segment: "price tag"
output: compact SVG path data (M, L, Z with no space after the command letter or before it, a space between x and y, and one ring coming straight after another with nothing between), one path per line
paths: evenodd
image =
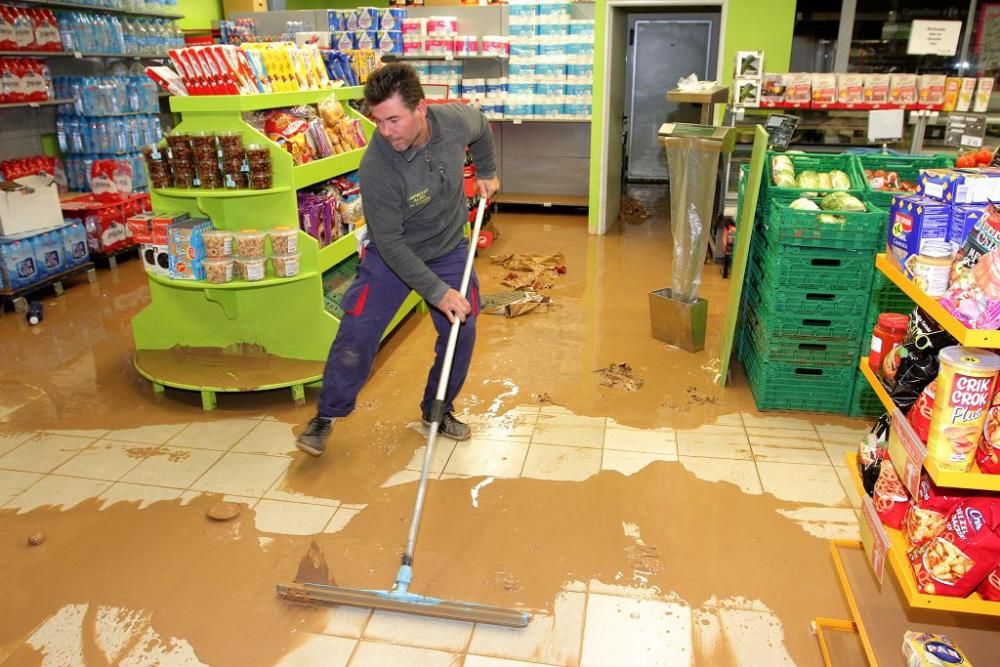
M73 51L73 57L77 59L81 59L82 58L82 54L81 52L77 50L78 51Z
M513 122L513 124L517 125L521 125L523 121L520 119L514 119Z
M869 141L875 142L900 139L903 135L904 113L902 109L874 110L869 112L867 134Z
M973 147L977 148L982 146L983 142L983 137L978 137L966 135L963 135L960 140L960 145L964 146Z
M451 53L447 53L449 54L445 54L444 59L446 61L453 61L455 56Z
M892 420L888 443L888 452L893 465L901 481L912 497L916 497L919 489L921 473L928 452L919 437L899 409L893 411Z
M946 145L957 147L978 147L982 146L986 130L986 119L984 115L953 113L949 115L944 141Z
M883 581L886 558L890 545L888 535L878 516L870 497L864 496L862 500L862 519L859 524L864 550L869 559L873 571L880 585Z
M797 116L781 114L770 114L766 120L764 129L769 134L769 142L772 147L779 150L786 149L793 135L799 121Z

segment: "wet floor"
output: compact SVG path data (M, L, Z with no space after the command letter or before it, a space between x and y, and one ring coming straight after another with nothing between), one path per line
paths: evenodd
M494 218L501 237L477 262L484 293L500 289L507 271L489 261L489 254L563 252L567 271L553 277L550 309L516 318L482 315L473 367L457 408L475 429L471 443L442 440L435 457L413 589L429 595L529 609L535 617L526 631L351 610L290 606L276 599L273 586L304 571L348 587L390 587L405 538L424 442L417 407L431 359L434 331L427 317L414 314L387 341L354 415L335 425L332 448L319 460L295 452L293 435L312 414L315 391L307 390L308 406L295 407L288 392L220 396L216 412L203 412L199 395L177 390L157 395L133 370L129 321L150 299L140 264L132 260L45 301L45 321L32 329L10 311L0 319L0 562L0 590L9 591L0 625L0 660L8 664L281 664L494 666L662 664L767 665L822 663L809 623L815 616L848 617L828 554L829 537L857 538L856 500L842 458L866 429L862 422L820 415L758 413L739 373L729 388L715 385L728 286L716 265L705 265L701 295L710 302L706 350L692 355L650 337L648 292L670 285L670 241L661 186L632 190L651 216L605 237L587 236L585 216L504 211ZM636 391L602 384L598 369L625 362L643 385ZM204 515L222 496L243 504L239 518L219 524ZM26 541L40 532L46 539L37 547Z

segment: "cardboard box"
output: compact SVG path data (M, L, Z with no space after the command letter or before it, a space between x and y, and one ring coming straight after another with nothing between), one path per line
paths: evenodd
M202 236L203 232L210 231L213 227L209 220L191 218L171 224L170 228L168 249L169 257L169 270L171 279L188 280L205 280L204 268L202 263L206 256L204 240Z
M60 231L62 239L64 251L64 260L67 269L83 264L89 261L89 254L86 231L82 223L78 222L73 222L62 227Z
M764 51L738 51L736 54L735 77L748 77L760 79L763 75L764 71Z
M146 212L130 216L126 222L126 226L133 239L136 244L148 244L152 243L152 220L155 214L150 212Z
M860 74L837 74L838 102L846 104L854 104L864 102L864 76Z
M0 238L0 272L2 272L5 288L15 290L32 285L40 281L43 276L37 264L34 245L29 234L13 238Z
M915 195L898 195L893 198L888 225L887 242L888 256L908 277L913 278L911 267L915 257L920 254L923 245L929 241L946 241L951 221L952 208L950 204Z
M987 113L989 109L990 101L994 85L994 79L991 77L982 77L977 79L977 85L974 97L972 111L976 113Z
M784 74L769 73L764 76L761 92L761 101L766 102L781 102L785 101L785 91Z
M989 204L979 204L977 205L953 205L952 210L952 215L948 233L948 240L956 250L962 246L976 224L986 214Z
M889 78L889 103L907 105L917 103L918 98L917 93L916 74L891 74Z
M952 111L956 109L959 93L962 83L962 79L958 77L947 77L945 83L944 99L942 105L942 111Z
M740 77L733 80L733 93L734 105L742 107L759 107L761 96L761 79L757 78L750 78Z
M889 92L890 78L888 74L865 74L863 77L863 94L865 102L873 104L885 104L889 102Z
M223 12L226 16L235 13L264 12L268 11L267 0L222 0Z
M36 264L39 270L40 277L54 276L66 270L64 257L65 253L62 236L59 227L37 233L31 238L34 248Z
M789 73L784 76L786 102L807 103L811 100L812 75L808 73Z
M916 193L921 196L951 204L977 204L1000 200L1000 170L979 169L973 170L945 169L928 169L922 171L918 179Z
M814 103L827 104L836 103L838 98L837 89L837 75L833 74L813 74L811 81L812 94L811 98Z
M944 101L946 78L944 75L920 75L917 80L918 96L919 103L933 106L942 105Z
M975 78L965 77L961 81L961 85L955 110L961 112L968 112L971 108L977 81Z
M28 176L0 183L0 236L11 236L63 225L63 219L59 201L58 189L54 179L48 176Z
M155 244L150 243L144 244L140 247L140 253L144 268L147 273L165 276L169 276L170 272L170 266L168 246L165 244Z

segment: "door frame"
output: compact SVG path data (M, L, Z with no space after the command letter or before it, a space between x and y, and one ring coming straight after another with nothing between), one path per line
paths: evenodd
M685 0L607 0L604 4L604 28L605 34L603 60L600 64L605 86L602 102L602 120L600 128L592 128L592 143L591 160L597 159L602 167L597 190L597 201L590 201L591 217L590 232L600 235L606 234L616 223L620 208L621 190L621 118L611 119L612 86L624 87L624 77L617 81L611 78L614 60L619 59L624 62L627 45L627 30L625 30L625 44L619 44L613 27L615 17L626 20L628 11L633 8L648 12L660 9L667 11L682 9L693 12L711 10L717 7L720 11L715 79L722 80L727 14L727 0L704 0L700 2ZM619 173L612 175L607 167L613 162L619 165ZM595 137L597 146L593 146Z
M718 64L713 68L712 59L717 60L718 49L713 49L712 42L721 40L719 16L713 11L687 12L659 12L654 9L650 10L632 11L625 13L625 27L630 37L626 50L625 104L624 111L628 112L629 124L628 141L624 149L627 160L627 168L623 163L623 169L626 173L624 177L627 182L630 178L628 171L632 166L633 132L633 118L635 114L635 87L637 62L634 57L638 47L638 28L640 23L648 23L665 22L687 24L704 24L708 26L708 42L705 54L707 58L704 74L698 71L697 75L707 78L713 76L712 72L718 70ZM662 179L638 176L631 179L637 182L656 182ZM664 181L668 174L664 171ZM612 100L607 100L610 107Z

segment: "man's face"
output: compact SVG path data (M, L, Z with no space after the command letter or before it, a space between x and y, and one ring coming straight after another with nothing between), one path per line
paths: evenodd
M382 102L371 107L370 111L380 135L398 152L403 152L410 148L420 135L424 127L427 110L425 101L421 100L413 111L408 108L397 93Z

